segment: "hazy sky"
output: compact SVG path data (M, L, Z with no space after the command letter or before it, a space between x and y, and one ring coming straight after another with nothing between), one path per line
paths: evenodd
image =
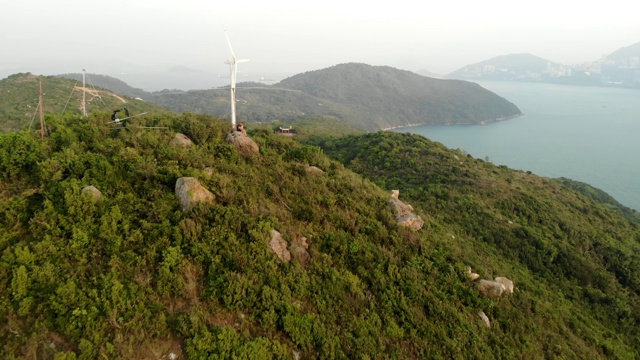
M239 70L253 75L275 73L291 75L347 62L359 62L375 65L386 65L413 71L424 69L443 75L466 65L500 55L526 52L557 62L566 64L593 61L620 48L640 41L640 22L635 11L631 11L632 2L619 0L595 2L554 1L542 0L524 3L519 1L440 1L438 5L413 1L290 1L134 0L0 0L0 44L0 78L23 71L46 75L80 71L85 68L90 72L116 76L120 73L162 71L180 65L226 75L229 67L223 62L230 57L224 33L228 32L238 58L250 58L250 63L241 64Z

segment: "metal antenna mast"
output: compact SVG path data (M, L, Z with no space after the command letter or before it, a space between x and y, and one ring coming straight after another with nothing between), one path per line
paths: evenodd
M85 99L86 101L86 96L85 91L86 93L86 87L85 74L86 70L84 68L83 70L83 96L82 105L83 113L83 117L85 117L87 116L86 111L86 104Z
M41 134L41 138L44 138L44 129L43 110L43 99L42 84L40 79L39 101L39 106L40 122Z

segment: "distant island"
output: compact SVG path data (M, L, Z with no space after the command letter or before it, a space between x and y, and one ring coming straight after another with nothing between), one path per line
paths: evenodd
M488 60L466 66L444 76L444 78L451 79L503 81L516 81L543 82L570 85L611 86L634 88L640 88L640 42L620 49L596 61L570 65L564 65L530 54L512 54L494 57Z

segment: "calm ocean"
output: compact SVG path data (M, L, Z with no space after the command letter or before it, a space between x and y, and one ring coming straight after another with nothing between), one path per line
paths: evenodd
M517 105L525 115L514 119L482 126L424 126L396 129L397 132L412 132L442 143L449 148L465 150L476 158L488 158L492 163L516 169L529 170L536 174L550 178L565 177L588 183L606 192L628 207L640 210L640 90L597 87L582 87L532 83L506 82L478 82L483 86Z

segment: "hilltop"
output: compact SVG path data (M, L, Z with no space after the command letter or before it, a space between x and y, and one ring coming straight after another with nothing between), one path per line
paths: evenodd
M346 106L361 112L358 124L365 129L384 129L414 125L478 124L515 117L521 114L515 105L476 84L463 81L435 79L418 75L414 73L385 66L373 66L351 63L344 64L321 70L303 73L281 81L278 85L296 90Z
M229 122L206 115L154 113L137 119L141 125L159 125L168 129L113 131L106 125L109 113L94 112L86 119L50 116L50 135L42 141L29 131L0 134L0 308L0 355L5 358L170 358L301 358L531 358L634 358L640 354L637 326L640 322L640 226L622 214L555 181L472 158L416 135L382 132L338 138L309 137L306 144L275 134L271 126L250 126L248 135L259 145L259 153L245 158L226 140ZM185 213L176 194L176 186L183 177L196 179L212 196ZM468 266L483 279L508 276L516 285L512 295L491 299L480 294L477 281L470 280ZM424 221L422 229L416 231L400 226L390 204L389 190L395 189ZM176 146L172 140L179 132L192 140L192 146ZM84 193L89 184L102 194L99 198Z
M52 76L41 76L28 73L21 73L12 75L0 81L0 91L3 95L0 99L0 131L13 131L31 127L38 127L38 109L40 84L42 84L43 96L43 111L47 116L56 115L69 115L76 116L82 113L82 103L84 94L87 112L95 111L109 112L126 107L130 110L132 114L151 111L160 112L167 112L164 108L132 98L104 88L96 87L87 83L83 91L81 78L74 81L69 79ZM112 80L111 85L118 84Z
M241 83L237 85L238 118L250 122L266 122L276 120L287 122L306 116L313 116L338 120L355 127L369 131L414 125L477 124L506 119L521 115L520 111L514 104L474 83L464 81L436 79L389 67L349 63L295 75L273 85L258 83ZM139 96L148 101L178 112L188 111L225 117L229 115L228 88L184 91L170 90L141 94L132 88L126 89L119 87L125 94ZM107 82L102 82L99 77L95 84L117 91Z

